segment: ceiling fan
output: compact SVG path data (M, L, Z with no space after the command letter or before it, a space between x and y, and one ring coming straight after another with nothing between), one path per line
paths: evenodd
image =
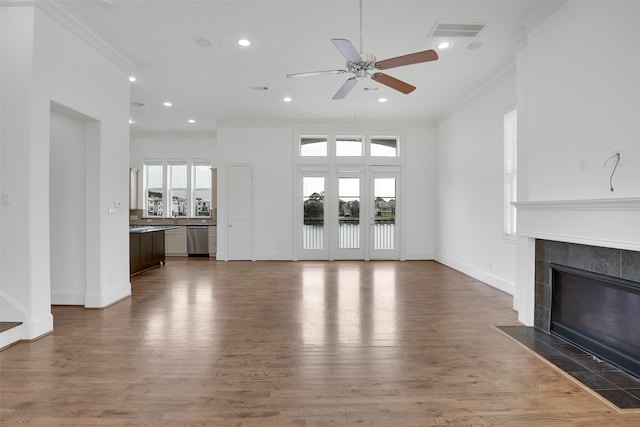
M353 73L354 76L345 81L333 97L334 100L343 99L355 86L358 80L369 78L404 94L412 93L417 87L378 71L409 65L437 60L439 55L433 50L428 50L377 61L375 56L366 53L358 52L350 40L335 38L331 40L347 61L344 69L317 71L287 74L287 78L292 78L331 74ZM362 51L362 0L360 0L360 38Z

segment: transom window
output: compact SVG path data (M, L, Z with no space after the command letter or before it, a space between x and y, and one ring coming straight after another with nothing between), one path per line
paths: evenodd
M399 157L399 145L397 136L374 136L350 135L341 134L334 137L323 135L304 135L299 137L299 157L328 157L334 155L337 157Z

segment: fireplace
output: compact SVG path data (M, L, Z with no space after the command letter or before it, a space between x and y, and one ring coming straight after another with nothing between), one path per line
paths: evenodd
M555 264L551 264L551 293L550 332L582 348L588 352L639 378L640 378L640 329L638 325L640 318L640 283L611 276Z

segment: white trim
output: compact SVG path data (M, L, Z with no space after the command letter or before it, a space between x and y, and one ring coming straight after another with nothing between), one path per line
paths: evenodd
M506 293L513 296L515 292L515 283L485 272L474 267L446 258L436 256L435 261L461 272L487 285Z
M535 201L521 202L516 202L512 204L519 210L583 210L587 209L594 210L616 210L629 211L640 210L640 198L619 198L617 199L596 199L574 200Z
M36 4L37 8L64 27L105 57L109 61L120 68L128 74L132 74L136 68L135 63L113 46L96 31L77 17L58 0L28 2L31 4Z
M539 26L543 22L552 15L561 7L568 1L566 0L547 0L534 11L527 16L521 21L521 25L527 33L529 33Z

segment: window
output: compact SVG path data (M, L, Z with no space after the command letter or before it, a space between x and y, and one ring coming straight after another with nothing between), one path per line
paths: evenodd
M517 201L517 110L514 105L505 111L503 123L504 129L504 187L503 210L503 232L507 235L516 235L516 208L511 204Z
M211 217L213 205L212 178L211 165L210 161L179 161L151 160L144 163L144 192L146 196L145 217Z
M371 137L371 157L397 157L398 153L397 138L395 137Z
M336 139L336 156L363 156L363 138L360 136L338 136Z
M314 156L327 157L327 136L304 136L300 138L300 156Z
M193 196L195 211L194 217L211 217L212 199L212 180L210 164L194 164L192 169L193 171Z
M169 189L171 204L171 217L188 217L187 190L187 164L169 164L169 169L170 185Z
M340 157L362 157L364 162L365 156L370 157L376 157L399 158L399 136L366 136L354 134L343 134L341 135L320 136L312 135L304 135L299 137L298 151L299 157L327 157L331 156Z
M164 213L164 196L163 173L163 165L161 164L150 163L145 165L144 170L144 174L146 201L146 213L148 217L162 217Z

